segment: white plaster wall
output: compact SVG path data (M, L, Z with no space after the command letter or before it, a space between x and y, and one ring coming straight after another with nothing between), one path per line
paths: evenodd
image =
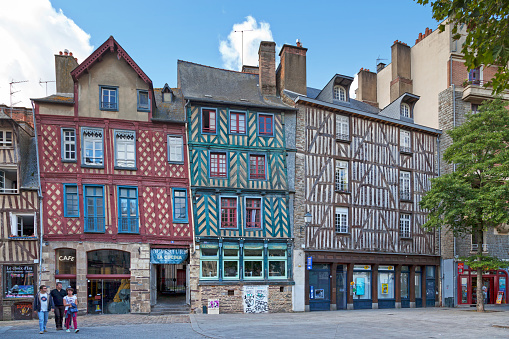
M379 108L382 109L386 107L390 102L390 83L392 79L392 64L388 64L384 69L377 73L377 100L379 104Z
M295 249L293 255L293 270L295 286L294 285L292 298L293 304L293 312L301 312L305 311L305 271L306 267L305 262L305 252L301 249Z

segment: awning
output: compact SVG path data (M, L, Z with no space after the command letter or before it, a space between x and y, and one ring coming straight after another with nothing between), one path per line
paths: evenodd
M187 258L188 254L188 249L151 249L150 256L150 263L155 264L180 264L184 262Z

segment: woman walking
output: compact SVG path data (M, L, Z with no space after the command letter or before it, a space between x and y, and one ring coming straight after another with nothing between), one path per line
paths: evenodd
M67 294L64 298L65 314L65 319L66 332L70 332L71 318L72 318L74 326L74 332L78 334L79 330L77 327L77 313L78 311L77 306L78 304L76 295L73 295L73 288L69 287L67 289Z

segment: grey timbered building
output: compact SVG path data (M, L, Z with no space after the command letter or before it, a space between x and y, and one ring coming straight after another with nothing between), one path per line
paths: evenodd
M296 159L295 236L294 271L295 285L294 310L325 310L371 308L390 308L435 306L439 257L435 234L422 229L427 214L419 206L419 202L430 185L430 181L438 172L436 154L440 131L414 124L411 110L420 97L405 92L383 109L379 109L376 100L376 82L370 87L371 71L359 71L359 85L358 100L350 98L350 86L354 78L337 74L321 89L306 87L306 49L298 46L284 45L281 51L281 63L277 71L278 91L287 103L293 103L297 109Z

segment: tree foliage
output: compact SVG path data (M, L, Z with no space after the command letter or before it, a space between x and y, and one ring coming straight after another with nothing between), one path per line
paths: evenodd
M448 18L452 26L453 38L457 40L461 37L459 33L463 27L467 28L466 42L462 47L466 65L469 70L482 66L497 65L498 69L494 77L486 86L493 86L493 94L498 94L509 87L509 1L505 0L417 0L417 3L424 5L431 3L433 18L440 22ZM442 23L438 29L443 32L445 27Z

